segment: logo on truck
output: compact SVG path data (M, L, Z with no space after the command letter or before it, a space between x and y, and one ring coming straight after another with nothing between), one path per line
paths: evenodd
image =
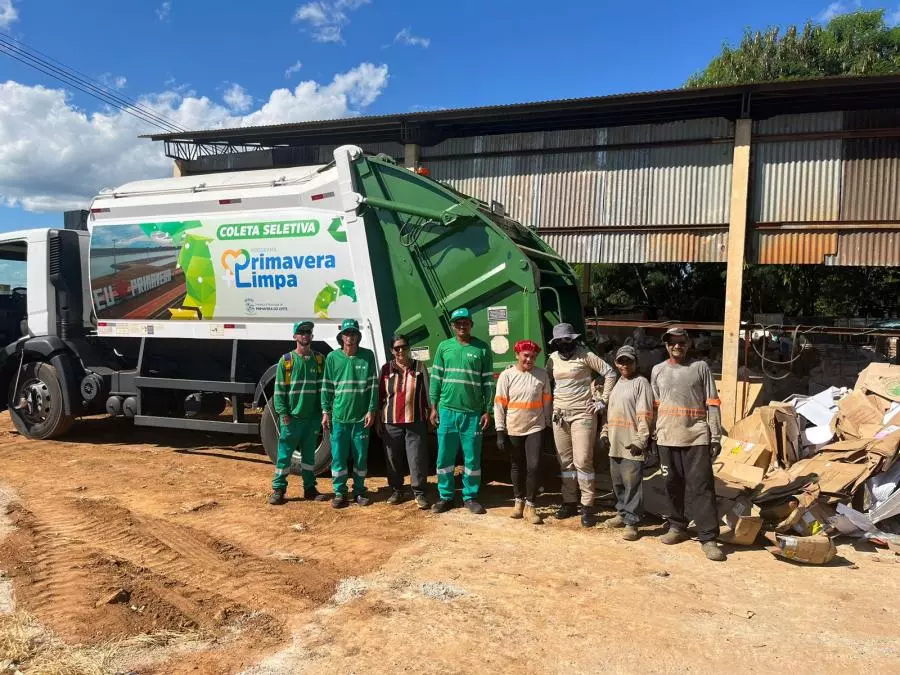
M244 248L238 251L228 250L223 253L221 261L226 273L232 275L236 288L271 288L278 290L285 288L297 288L299 284L298 276L293 270L301 271L305 269L333 269L337 266L335 256L331 254L305 255L274 255L263 252L253 255Z

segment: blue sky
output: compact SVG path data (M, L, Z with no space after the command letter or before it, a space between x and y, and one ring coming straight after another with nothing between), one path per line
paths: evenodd
M349 0L228 2L205 0L91 0L0 0L0 30L190 128L243 125L588 96L677 87L718 53L723 41L738 42L745 26L760 27L824 19L837 11L882 6L893 21L900 21L900 0L888 5L854 1L766 0L742 3L649 0L635 3L572 0L554 3L520 0L433 2L398 0ZM155 130L0 54L0 230L61 224L60 210L85 204L96 190L135 179L168 175L171 169L159 146L135 140L138 134Z

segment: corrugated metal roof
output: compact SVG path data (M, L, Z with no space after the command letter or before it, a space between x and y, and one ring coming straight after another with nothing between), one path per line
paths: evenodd
M753 135L807 133L837 131L843 129L844 111L839 111L810 114L792 114L778 115L767 119L755 121L753 131Z
M763 143L754 146L754 182L752 218L755 222L789 222L834 221L840 218L841 172L841 139Z
M900 267L900 224L894 230L888 230L852 232L842 232L838 233L836 264L846 266L877 266ZM866 289L860 289L862 293Z
M647 262L669 262L673 261L690 262L727 262L727 247L728 235L727 231L717 232L700 232L678 231L674 232L648 234Z
M815 231L783 232L763 231L757 233L758 264L825 264L829 256L837 255L838 236L836 232L819 232Z
M900 220L900 138L873 138L869 139L849 139L843 141L843 179L841 209L841 219L847 221Z

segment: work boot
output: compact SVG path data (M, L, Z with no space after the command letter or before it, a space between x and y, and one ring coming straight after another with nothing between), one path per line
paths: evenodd
M573 516L578 513L578 505L575 503L564 502L555 513L555 519L565 519Z
M440 499L431 507L431 511L436 514L444 513L448 511L453 508L453 501L450 499Z
M614 528L621 528L626 526L625 522L620 515L617 515L607 520L603 523L605 527Z
M469 499L464 501L465 506L472 514L481 515L485 514L486 512L485 508L479 503L473 499Z
M588 506L581 506L581 523L582 527L588 528L593 527L596 523L596 518L593 512L593 508Z
M515 519L522 519L525 508L525 501L516 499L514 503L514 508L510 518Z
M337 509L345 508L348 504L348 501L346 495L340 494L336 494L331 501L332 508Z
M415 496L415 502L417 506L420 510L427 510L430 505L427 499L424 495L420 494Z
M682 530L670 529L660 537L660 542L667 545L674 545L686 541L690 538L688 534Z
M365 495L360 494L355 497L355 501L358 505L362 507L369 506L372 502L371 498Z
M639 537L639 533L637 528L635 525L631 525L625 524L622 538L627 541L636 541Z
M401 503L402 499L402 493L398 490L393 490L392 494L387 500L387 504L395 505Z
M536 511L536 507L532 504L526 504L524 508L524 516L527 521L532 524L538 525L543 523L543 519Z
M726 557L723 551L719 547L715 541L705 541L701 546L704 553L709 560L714 561L725 561Z
M328 499L327 495L321 493L314 487L304 490L304 499L308 501L315 501L319 502L324 501Z
M285 490L274 490L268 498L268 504L273 505L283 505L285 502Z

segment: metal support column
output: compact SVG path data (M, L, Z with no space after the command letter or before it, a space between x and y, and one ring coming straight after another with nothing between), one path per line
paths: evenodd
M741 307L749 192L751 138L752 120L748 118L736 119L733 160L727 260L727 267L721 386L720 390L722 421L724 429L729 430L745 411L739 409L737 395Z
M415 143L406 143L404 146L404 165L406 168L415 170L418 165L420 156L420 146Z
M581 292L582 300L582 304L585 306L589 305L591 301L591 290L592 268L592 263L583 263L582 266Z

